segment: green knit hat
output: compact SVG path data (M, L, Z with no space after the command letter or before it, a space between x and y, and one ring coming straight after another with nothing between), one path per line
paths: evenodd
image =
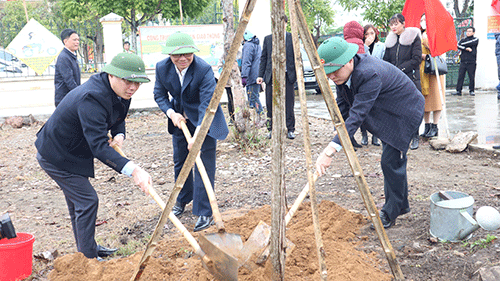
M349 43L343 39L339 37L331 37L323 42L318 49L318 54L324 67L325 73L328 74L334 72L342 67L350 61L358 51L359 47L358 45Z
M138 56L134 54L128 53L120 53L114 57L110 63L106 65L102 71L115 76L129 81L142 83L151 82L145 72L145 65L142 59Z
M187 54L197 52L200 50L196 46L192 37L186 33L176 32L168 37L165 43L165 45L162 49L162 54L174 55L179 54Z

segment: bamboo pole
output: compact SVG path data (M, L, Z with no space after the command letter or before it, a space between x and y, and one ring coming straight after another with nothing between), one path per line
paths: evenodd
M308 179L311 207L316 244L319 266L319 271L321 280L326 281L328 276L326 262L326 254L323 243L318 211L317 198L315 186L315 182L312 169L313 165L311 151L310 132L309 127L307 105L303 72L302 56L301 55L299 39L299 33L297 25L297 18L294 1L289 1L289 12L291 17L290 21L291 25L295 60L295 65L297 77L298 89L300 99L304 141L304 147L306 159L306 168Z
M151 238L141 259L133 273L131 280L138 280L146 266L147 261L153 252L155 248L174 205L177 197L194 165L197 156L200 151L205 138L218 107L223 92L231 71L231 68L236 59L237 52L245 30L255 5L256 0L248 0L243 10L239 25L233 41L228 55L219 80L216 86L214 94L208 106L203 120L196 138L174 185L174 187Z
M366 208L375 228L377 234L387 259L392 272L396 280L404 280L404 277L386 233L380 220L379 214L370 192L365 178L346 129L344 121L337 105L334 99L332 90L329 85L324 69L321 64L311 35L307 27L307 25L299 0L294 0L297 14L299 28L304 45L317 79L331 117L340 139L343 148L345 152L359 189Z
M271 276L272 280L284 280L285 268L285 247L286 249L285 234L286 229L284 217L286 213L285 204L285 193L284 158L285 116L285 104L286 78L285 71L286 65L285 20L284 6L282 0L272 0L271 5L272 11L271 15L272 21L272 106L272 127L273 125L271 146L272 146L272 196L270 251L270 256L273 270Z

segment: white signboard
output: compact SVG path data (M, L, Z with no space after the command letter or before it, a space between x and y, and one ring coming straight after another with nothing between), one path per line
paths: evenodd
M194 54L204 59L208 63L213 66L217 65L219 60L223 53L223 28L222 24L216 24L212 25L200 25L194 26L190 25L176 26L151 26L139 27L139 34L142 57L145 63L147 69L154 69L157 62L169 56L165 54L161 54L161 50L165 44L166 39L172 34L179 31L188 34L193 38L196 45L200 51Z
M41 75L57 56L64 47L60 39L54 35L48 30L34 19L31 19L23 28L9 45L6 50L10 53L18 58L36 72L36 73Z

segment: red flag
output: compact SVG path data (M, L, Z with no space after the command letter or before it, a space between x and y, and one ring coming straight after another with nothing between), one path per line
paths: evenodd
M500 13L500 2L497 0L493 0L491 4L491 5L496 12L499 13Z
M429 40L430 50L433 57L438 56L450 50L457 50L457 43L456 32L453 19L449 13L439 0L406 0L402 13L405 18L405 27L420 27L420 20L423 13L427 14L426 15L427 35Z

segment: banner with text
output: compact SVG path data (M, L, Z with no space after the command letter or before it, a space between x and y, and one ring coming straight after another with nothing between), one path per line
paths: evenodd
M139 35L141 46L142 59L144 60L147 69L155 69L156 63L169 56L168 55L162 54L161 51L168 37L172 34L179 31L188 34L193 38L196 45L200 51L195 54L202 58L208 63L213 66L217 65L219 60L223 53L223 24L214 24L212 25L200 25L192 26L188 25L180 26L149 26L139 27Z

